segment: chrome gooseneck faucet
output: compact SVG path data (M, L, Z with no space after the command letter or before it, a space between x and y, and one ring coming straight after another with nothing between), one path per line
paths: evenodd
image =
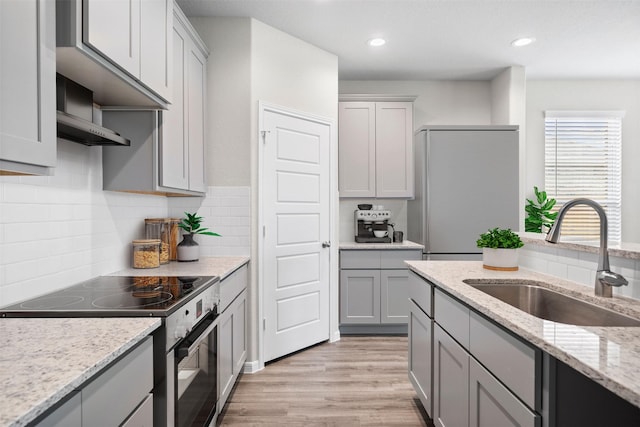
M628 285L627 280L621 275L614 272L610 271L609 259L607 246L608 230L608 223L605 211L600 204L590 199L582 198L577 198L570 201L563 205L559 211L555 222L549 231L545 240L551 243L557 243L560 235L560 228L564 217L569 209L577 205L586 205L591 207L598 213L600 221L600 241L599 258L595 282L595 296L612 297L612 286L620 287L618 286Z

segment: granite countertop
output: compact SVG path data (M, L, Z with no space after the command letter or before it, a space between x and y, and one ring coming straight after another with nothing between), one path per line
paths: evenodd
M177 276L186 275L209 276L219 276L221 280L226 277L245 264L249 262L249 257L240 256L234 257L203 257L194 262L181 262L173 261L168 264L161 265L157 268L147 269L142 269L130 268L109 274L115 276L147 276L151 275L158 276Z
M573 241L565 239L561 236L557 243L550 243L545 240L546 234L542 233L522 232L518 233L524 243L539 246L551 248L559 248L568 249L590 253L599 254L599 241ZM610 256L614 256L622 258L640 260L640 244L636 243L631 243L621 242L623 243L612 245L608 244L608 252Z
M95 375L146 337L162 323L159 318L0 318L0 413L0 426L10 426L14 427L26 425Z
M515 280L535 280L545 286L630 316L640 319L640 301L620 297L606 298L594 296L593 289L576 283L524 269L514 272L500 272L483 269L480 261L405 261L410 269L516 334L633 404L640 408L640 327L591 327L563 324L537 318L515 308L464 283L463 279L489 279L493 282Z
M406 250L410 249L413 250L417 249L421 250L425 249L423 245L406 240L402 241L404 242L398 243L359 243L352 241L345 241L339 243L339 249L342 250Z

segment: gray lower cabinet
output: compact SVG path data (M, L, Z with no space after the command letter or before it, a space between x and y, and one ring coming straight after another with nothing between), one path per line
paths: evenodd
M469 356L465 349L449 336L437 323L434 327L434 385L434 398L433 421L436 427L461 426L469 426Z
M38 423L38 427L82 427L82 400L80 391L76 391L72 395L66 402L54 410L48 415L42 421Z
M352 324L379 324L381 319L380 298L381 298L380 285L380 270L342 270L340 273L340 322Z
M218 411L222 410L243 368L247 353L246 332L246 319L247 313L246 296L247 276L248 270L247 266L243 266L221 282L221 311L218 320Z
M403 260L415 260L421 258L421 250L341 250L340 255L340 320L342 332L357 331L349 328L348 325L363 326L399 327L405 331L409 316L408 294L409 290L409 272ZM368 332L364 328L356 332Z
M432 358L433 320L412 300L410 300L408 331L409 343L408 368L409 372L409 378L423 406L429 415L433 415L432 369Z
M474 359L470 357L469 374L469 427L493 427L497 426L506 427L534 427L539 425L540 417L533 413L517 398L507 389L488 371Z
M114 364L71 395L68 400L35 424L40 427L107 426L120 426L153 427L153 400L151 392L153 387L153 337L148 337Z
M409 327L409 378L424 407L433 420L435 426L469 426L478 427L505 426L538 427L542 425L542 386L539 380L542 376L542 354L540 350L509 333L445 292L410 271L409 282L410 312Z

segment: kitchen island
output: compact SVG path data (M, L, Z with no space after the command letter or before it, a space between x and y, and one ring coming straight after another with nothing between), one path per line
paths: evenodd
M488 295L464 282L469 279L495 283L516 284L523 281L533 281L540 286L607 308L636 319L640 319L640 301L621 297L605 298L593 296L593 289L576 283L524 269L514 272L501 272L482 269L482 262L454 261L407 261L410 270L425 279L423 283L425 287L430 283L440 292L452 297L476 312L559 361L633 405L640 409L640 327L611 327L577 326L540 319Z
M0 358L0 426L25 426L96 376L109 365L129 351L159 327L162 322L157 318L0 318L0 347L2 351Z

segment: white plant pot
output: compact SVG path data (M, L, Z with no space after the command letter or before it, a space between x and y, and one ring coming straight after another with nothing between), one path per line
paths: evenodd
M502 271L518 271L518 249L490 248L483 248L483 267L486 269Z

